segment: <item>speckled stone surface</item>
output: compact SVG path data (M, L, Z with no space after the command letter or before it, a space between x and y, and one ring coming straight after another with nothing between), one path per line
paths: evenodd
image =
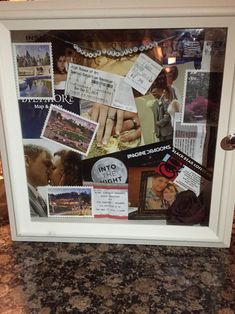
M200 248L171 247L134 245L92 244L57 243L36 243L22 242L12 243L10 236L8 221L0 221L0 314L7 314L48 314L83 313L114 314L129 313L133 314L180 313L230 314L235 313L235 243L228 249Z

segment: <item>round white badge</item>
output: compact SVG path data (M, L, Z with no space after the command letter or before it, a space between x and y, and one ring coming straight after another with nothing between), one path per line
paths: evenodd
M92 168L91 175L93 182L106 183L126 183L127 179L127 171L126 167L123 162L115 158L111 157L107 157L100 159L94 164Z

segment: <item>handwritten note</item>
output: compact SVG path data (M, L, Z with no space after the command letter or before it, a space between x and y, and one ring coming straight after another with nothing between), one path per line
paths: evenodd
M160 65L156 62L143 53L141 53L132 67L125 78L125 81L131 86L142 94L145 95L151 86L154 81L162 70L162 66Z

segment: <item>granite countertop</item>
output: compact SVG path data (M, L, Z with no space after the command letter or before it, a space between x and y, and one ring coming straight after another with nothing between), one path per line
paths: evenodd
M235 313L235 240L229 249L175 247L136 245L62 243L20 242L11 242L8 221L1 221L0 229L0 314L20 314L79 313L97 313L101 314L114 313L148 314L163 313L207 313L230 314Z

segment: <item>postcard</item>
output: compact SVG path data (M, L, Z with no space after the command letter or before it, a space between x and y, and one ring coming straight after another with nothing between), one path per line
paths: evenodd
M78 115L66 110L53 105L51 105L49 112L42 131L41 137L48 140L58 143L65 147L75 151L83 155L87 155L94 139L98 125L97 123L86 119Z
M54 98L53 70L51 43L18 43L13 45L13 49L15 61L15 67L17 79L17 87L18 95L19 99L50 99Z
M217 72L212 72L201 70L186 70L185 87L184 93L183 110L183 116L182 123L189 124L196 124L217 125L219 116L220 103L222 84L223 73Z
M92 196L92 187L79 186L75 187L69 187L63 186L65 187L48 187L48 217L89 217L93 216L92 211L93 206L92 201L93 203Z

